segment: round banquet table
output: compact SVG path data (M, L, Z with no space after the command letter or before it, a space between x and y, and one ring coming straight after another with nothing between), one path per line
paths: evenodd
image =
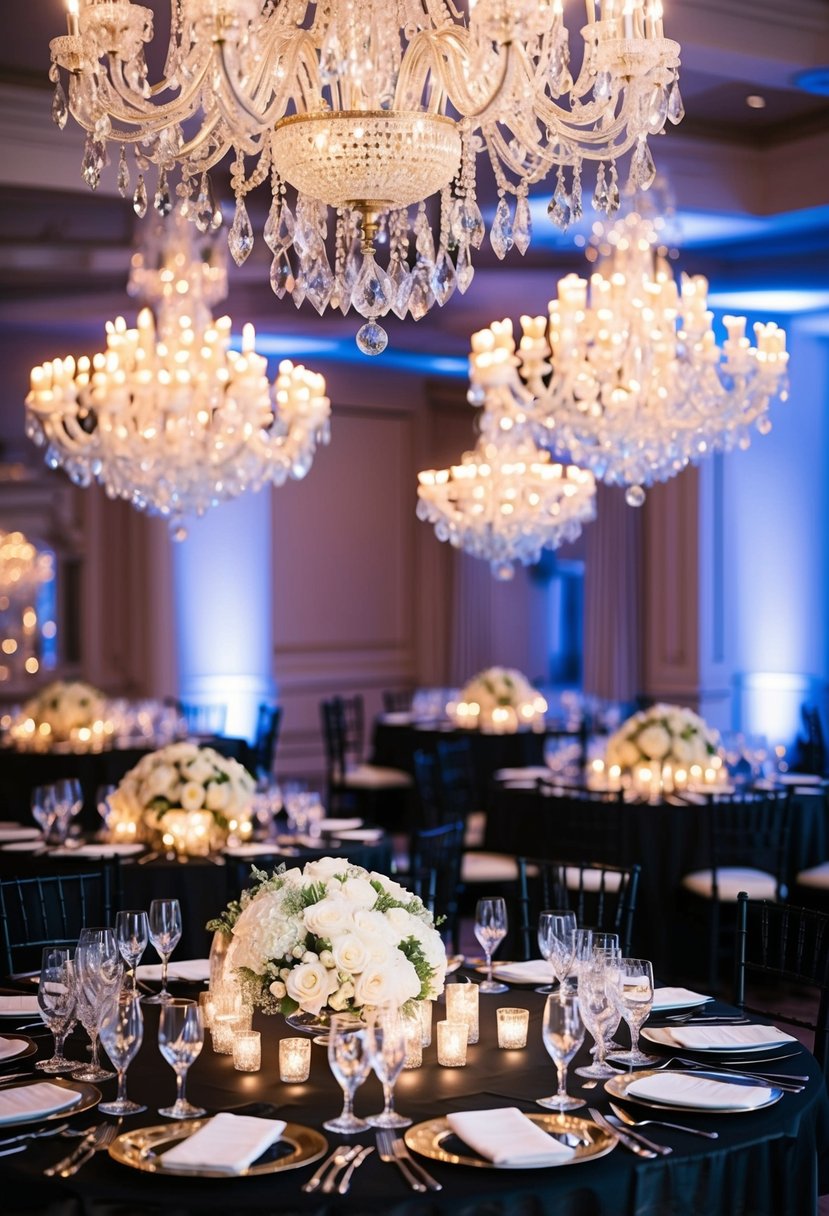
M519 1170L476 1168L423 1161L444 1189L420 1195L410 1191L396 1168L372 1154L356 1174L348 1196L304 1195L299 1188L319 1164L257 1178L199 1179L151 1175L119 1164L101 1152L69 1180L44 1179L42 1170L65 1155L74 1142L63 1140L35 1141L26 1152L2 1159L4 1212L9 1216L38 1211L53 1216L198 1216L205 1213L244 1212L248 1216L298 1213L411 1216L709 1216L806 1216L817 1211L818 1190L829 1181L829 1102L823 1077L810 1053L803 1050L777 1067L810 1077L807 1088L761 1111L728 1115L677 1115L677 1120L719 1132L717 1142L652 1127L653 1138L674 1148L671 1156L643 1161L618 1144L606 1157L567 1167ZM540 1040L543 997L528 989L515 989L501 997L481 997L481 1043L469 1049L469 1065L463 1069L443 1069L436 1064L435 1045L425 1049L422 1069L402 1073L396 1088L396 1107L417 1122L453 1111L515 1106L527 1112L540 1111L533 1099L555 1090L554 1071ZM257 1015L255 1024L263 1033L263 1069L254 1075L235 1072L230 1056L215 1055L208 1044L189 1072L188 1097L212 1111L244 1108L249 1103L273 1104L250 1111L318 1128L340 1108L342 1095L328 1068L325 1049L313 1045L310 1080L302 1086L278 1082L277 1040L291 1032L280 1017ZM145 1005L145 1041L128 1074L128 1093L150 1109L123 1122L125 1130L165 1123L155 1111L174 1097L174 1078L156 1046L157 1010ZM530 1009L529 1047L525 1052L498 1051L495 1038L495 1009L499 1004L522 1005ZM372 1075L356 1095L356 1112L363 1115L381 1109L381 1088ZM608 1114L607 1098L601 1087L585 1091L574 1075L568 1087ZM330 1147L342 1142L374 1143L373 1131L346 1139L325 1132ZM92 1111L75 1122L99 1122ZM82 1040L72 1039L69 1048L82 1053ZM583 1047L575 1064L587 1062L587 1047ZM105 1082L102 1089L108 1098L115 1082ZM444 1010L438 1003L435 1023Z

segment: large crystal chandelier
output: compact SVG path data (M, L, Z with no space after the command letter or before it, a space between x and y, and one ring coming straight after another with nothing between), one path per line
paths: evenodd
M167 518L174 539L186 537L185 519L244 492L306 476L319 442L328 443L330 410L323 377L286 360L281 363L273 386L267 378L267 360L255 352L253 326L244 325L241 354L230 349L232 320L226 315L214 321L209 307L227 295L226 268L213 240L196 234L177 209L176 215L157 222L145 247L133 255L128 290L153 305L139 311L136 328L128 328L122 317L106 324L107 350L92 357L55 359L33 369L27 406L27 434L46 451L47 465L64 467L72 480L83 487L98 479L110 497L123 497L139 509Z
M678 286L660 243L660 222L631 211L602 233L594 247L600 261L589 282L573 273L560 280L547 317L521 317L523 334L518 354L519 372L534 401L529 408L540 443L586 467L607 484L625 485L628 504L638 506L644 502L646 485L665 480L714 451L749 447L752 427L765 435L771 430L769 407L776 396L786 399L786 333L773 322L755 324L756 347L746 336L746 318L724 316L727 340L717 347L704 276L684 276Z
M218 215L208 172L230 153L236 210L229 236L230 251L239 264L249 255L255 239L244 199L270 177L273 200L263 236L273 254L271 284L276 294L317 308L354 309L367 319L357 340L365 353L380 353L387 339L376 319L389 311L418 318L471 284L471 251L480 245L486 229L476 198L476 158L485 151L493 170L499 198L489 236L499 258L514 245L523 253L531 240L528 188L557 168L551 215L562 227L582 212L582 162L598 162L594 203L611 214L619 204L617 160L632 150L630 176L645 188L655 174L647 139L684 115L677 83L679 45L663 37L661 0L587 0L581 66L573 79L562 0L469 0L469 19L449 0L171 0L170 37L162 79L151 83L143 49L153 39L153 13L129 0L68 0L68 35L52 39L53 118L62 127L70 112L88 133L81 171L89 186L96 188L110 145L120 146L117 183L123 195L133 190L125 148L132 145L139 174L133 192L134 209L142 215L150 198L144 175L153 163L158 171L153 203L161 211L171 208L170 173L179 169L178 191L197 226L207 229ZM428 216L425 199L440 194L440 220ZM375 261L375 241L390 249L385 268ZM286 182L298 193L294 212L286 202ZM69 72L68 101L58 68ZM336 210L329 245L328 207Z
M437 538L489 562L494 577L503 580L512 578L516 560L528 566L539 561L543 547L553 549L580 536L583 524L595 518L595 481L591 472L551 461L550 453L536 445L527 408L533 401L518 379L511 321L504 321L472 336L469 404L485 406L479 419L480 437L475 450L464 453L459 464L443 470L426 470L419 474L417 517L434 525Z
M0 528L0 682L8 681L14 673L36 674L40 668L37 598L40 587L54 576L53 560L49 553L38 549L19 531L6 532Z

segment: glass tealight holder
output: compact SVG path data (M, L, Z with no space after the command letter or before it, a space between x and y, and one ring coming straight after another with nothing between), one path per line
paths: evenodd
M234 1068L240 1071L249 1072L259 1071L261 1064L261 1035L259 1031L245 1030L236 1034L233 1046L233 1058Z
M311 1040L307 1038L294 1037L280 1040L279 1045L279 1072L281 1081L289 1083L302 1083L307 1081L310 1073L311 1051Z
M444 1020L437 1023L437 1054L438 1062L441 1066L451 1068L465 1067L467 1060L468 1026L466 1021L453 1022Z
M238 1014L223 1014L215 1013L212 1020L211 1033L213 1051L218 1054L225 1054L232 1055L235 1038L238 1032L246 1030Z
M468 1045L477 1044L479 1037L479 986L475 983L456 983L447 985L445 992L447 1015L447 1021L465 1021L468 1028Z
M423 1049L430 1046L432 1041L432 1027L434 1003L431 999L418 1002L421 1018L422 1035L421 1040Z
M216 1010L216 1004L214 996L210 991L204 991L199 994L199 1005L202 1010L203 1026L207 1029L211 1029L213 1020Z
M499 1048L509 1050L517 1050L526 1048L527 1044L529 1016L529 1010L518 1008L502 1007L497 1009L497 1035Z
M402 1018L405 1037L405 1052L404 1069L415 1069L421 1067L423 1060L422 1027L421 1014L419 1008L415 1007L411 1014L404 1014Z

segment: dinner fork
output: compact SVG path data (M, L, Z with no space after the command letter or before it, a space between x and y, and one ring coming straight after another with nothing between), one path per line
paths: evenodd
M610 1101L610 1108L619 1119L623 1123L630 1127L635 1128L651 1125L669 1128L710 1139L718 1139L719 1133L681 1125L666 1121L653 1119L635 1119L630 1113Z
M418 1177L406 1157L399 1155L394 1148L395 1136L390 1130L378 1129L376 1135L378 1151L382 1161L395 1164L410 1187L416 1191L423 1192L427 1191L427 1185Z

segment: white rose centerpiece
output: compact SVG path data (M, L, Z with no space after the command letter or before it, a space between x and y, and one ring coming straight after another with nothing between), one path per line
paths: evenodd
M491 667L477 675L463 687L456 702L450 703L446 710L457 726L493 733L513 733L521 729L543 730L548 703L520 671L499 667Z
M669 782L674 785L712 784L721 779L723 768L719 745L719 733L692 710L669 704L657 704L630 716L608 740L605 762L608 774L631 773L646 784Z
M361 1013L364 1009L389 1004L401 1007L413 1000L435 999L443 991L446 968L445 948L430 913L420 899L389 878L338 858L327 857L307 863L302 870L281 868L270 875L254 869L255 884L206 927L230 934L224 974L235 973L245 1000L268 1012L289 1015L301 1012L317 1018L336 1012Z
M107 719L107 700L99 690L82 681L54 681L43 688L25 703L11 733L16 745L25 750L44 750L54 749L78 751L100 750L111 742L112 725Z
M172 744L144 757L122 779L110 802L114 835L122 839L131 836L160 837L163 845L183 855L206 855L225 844L231 833L243 839L251 834L250 810L255 786L254 779L240 763L209 748L186 742Z

